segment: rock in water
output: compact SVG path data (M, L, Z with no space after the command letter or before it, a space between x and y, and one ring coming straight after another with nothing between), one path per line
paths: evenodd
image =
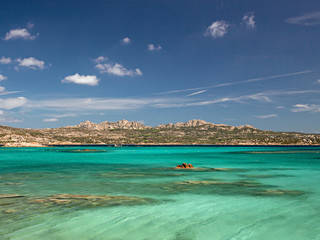
M182 163L182 165L177 165L176 168L179 169L187 169L194 168L192 164Z

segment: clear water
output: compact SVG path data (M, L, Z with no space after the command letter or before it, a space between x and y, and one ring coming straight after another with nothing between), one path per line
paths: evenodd
M320 239L320 148L314 147L129 147L116 148L108 147L98 147L98 152L82 152L75 148L0 148L0 194L19 194L25 197L13 198L0 198L0 239L80 239L127 239L184 240L207 239ZM113 203L100 204L89 199L81 200L77 204L49 202L35 202L36 199L50 199L52 194L65 194L105 195L139 197L131 201L116 199ZM172 168L183 162L191 163L201 169L189 170L176 170ZM227 168L228 171L215 171L210 168Z

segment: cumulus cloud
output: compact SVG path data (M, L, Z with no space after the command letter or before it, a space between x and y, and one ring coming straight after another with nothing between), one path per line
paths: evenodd
M35 25L31 23L30 22L27 26L27 28L22 28L12 29L8 32L6 34L4 39L8 41L9 40L19 39L30 40L34 40L36 37L36 35L32 35L29 31L28 29L32 28ZM37 35L39 35L38 33Z
M258 118L263 119L270 118L274 118L279 116L276 114L270 114L268 115L257 115L254 117Z
M215 21L209 26L205 32L205 36L209 36L213 38L213 39L217 38L222 37L226 34L228 29L230 25L227 22L223 21Z
M107 73L111 75L118 76L139 76L143 75L142 71L138 68L134 69L136 70L128 69L127 69L122 65L118 63L111 62L108 57L101 56L97 58L96 57L95 61L98 64L94 67L97 68L100 72L101 73ZM106 62L107 60L107 64L102 62Z
M148 50L151 51L159 51L163 48L162 47L159 43L157 46L153 44L148 44Z
M4 109L8 110L24 106L28 101L25 97L16 97L18 98L14 98L0 99L0 109Z
M10 57L7 58L3 56L0 58L0 64L10 64L12 61Z
M117 63L110 63L102 64L100 63L96 65L96 68L100 70L100 73L107 73L111 75L120 76L139 76L143 75L141 70L138 68L137 68L134 70L129 70L122 66L121 64Z
M34 69L34 70L41 69L41 70L44 69L45 63L44 61L35 59L36 58L30 57L28 58L23 58L25 59L18 58L16 61L20 64L17 66L24 67Z
M4 113L4 111L0 110L0 115L3 115Z
M248 13L250 14L246 14L242 17L244 18L242 19L244 24L245 24L247 28L251 28L251 29L255 28L255 26L254 13Z
M126 37L122 39L121 42L121 43L126 45L127 44L131 43L131 42L130 38Z
M292 17L285 20L285 22L289 23L290 24L294 24L308 26L319 25L320 23L320 11L316 11L318 12L314 12L303 15L296 17Z
M5 87L0 86L0 93L6 92L5 91Z
M98 63L103 62L108 60L108 58L103 56L100 56L94 59L94 61Z
M56 122L60 120L56 118L46 118L48 119L43 119L43 122Z
M1 74L0 75L0 81L6 80L7 78L7 77Z
M79 75L77 72L75 75L71 75L66 77L62 80L62 83L71 83L85 85L94 86L98 85L99 81L99 80L96 76L92 75Z

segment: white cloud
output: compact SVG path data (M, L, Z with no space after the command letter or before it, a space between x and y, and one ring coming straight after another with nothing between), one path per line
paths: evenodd
M122 39L121 42L121 43L126 45L127 44L131 43L131 42L130 38L126 37Z
M103 62L107 60L108 60L108 58L103 56L100 56L95 59L93 60L98 63Z
M34 24L32 23L27 23L27 28L30 29L34 27Z
M5 87L0 86L0 93L6 92L5 91Z
M156 108L167 105L178 103L182 106L184 106L183 104L190 101L190 99L184 98L69 98L67 99L57 99L34 101L30 100L26 106L26 108L33 109L42 109L56 111L60 114L64 111L69 112L71 111L76 113L78 112L83 113L84 110L88 112L91 111L121 110L129 110L145 108Z
M289 18L284 21L291 24L293 24L308 26L319 25L320 23L320 12L318 11L316 12L314 12L306 14L301 16Z
M77 72L75 75L71 75L66 77L62 80L62 83L71 83L85 85L94 86L98 85L99 81L99 80L96 76L92 75L79 75Z
M95 67L96 68L101 72L99 73L107 73L111 75L120 76L139 76L143 75L142 71L138 68L134 69L136 70L127 69L120 64L119 63L115 63L110 61L109 58L102 56L99 57L94 60L98 63ZM106 61L109 61L106 63L102 63Z
M205 36L209 36L215 39L215 38L222 37L227 33L227 30L230 25L227 22L223 21L215 21L209 26L205 32Z
M65 114L53 114L47 115L47 116L55 118L59 118L70 117L75 117L80 115L72 113L67 113Z
M1 74L0 75L0 81L6 80L7 78L7 77Z
M20 64L17 66L24 67L34 69L34 70L39 69L44 69L45 62L41 60L38 60L32 57L27 58L21 59L19 57L16 61Z
M116 63L112 63L102 64L100 63L96 65L96 68L100 70L100 73L107 73L111 75L120 76L139 76L143 75L140 69L138 68L137 68L134 70L129 70L124 67L120 64Z
M293 106L295 108L290 111L294 112L320 112L320 105L314 104L297 104Z
M49 118L47 119L43 119L43 122L56 122L60 120L56 118Z
M5 88L4 87L0 87L3 92L0 91L0 95L5 95L19 93L23 91L5 91Z
M4 109L8 110L24 106L28 101L29 100L24 97L16 97L18 98L14 98L0 99L0 109Z
M271 118L275 118L279 116L276 114L270 114L268 115L257 115L254 117L262 119Z
M37 37L35 35L31 35L31 33L27 30L29 29L23 28L16 28L18 29L13 29L6 33L5 37L4 39L8 41L8 40L21 39L29 40L33 40Z
M0 115L3 115L4 113L4 111L0 110Z
M244 18L242 19L244 23L245 23L247 28L251 28L251 29L255 28L255 26L254 13L248 13L250 14L246 14L242 17Z
M219 84L203 87L191 88L185 89L181 89L168 91L156 93L153 94L170 94L182 92L195 91L197 90L223 87L249 83L262 81L267 80L280 78L298 75L311 73L313 71L309 70L305 70L307 71L302 71L298 72L290 73L275 75L264 77L255 78L246 80L231 82L230 82Z
M3 56L0 58L0 64L10 64L12 61L10 57L7 58Z
M189 103L183 106L200 106L212 104L222 103L229 102L244 103L248 101L249 100L254 100L254 101L271 103L272 101L270 97L273 96L282 96L291 95L302 94L315 93L319 93L320 91L316 90L302 90L300 91L270 91L241 96L233 97L225 97L212 100L211 100Z
M23 121L19 119L10 118L12 117L6 118L7 117L2 117L1 119L0 117L0 122L14 123L21 122Z
M212 100L196 102L190 103L186 105L189 106L200 106L212 104L222 103L229 102L233 102L242 103L246 101L247 100L253 100L261 102L271 102L270 98L266 96L261 93L256 93L258 94L247 95L236 97L225 97Z
M162 47L159 43L156 47L154 44L148 44L148 50L151 51L159 51L163 48Z
M192 96L200 94L205 92L208 90L203 90L195 92L194 92L186 96Z

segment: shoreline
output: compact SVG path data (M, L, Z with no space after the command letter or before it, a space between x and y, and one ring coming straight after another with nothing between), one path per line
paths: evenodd
M57 144L43 145L39 144L33 145L25 145L21 144L23 145L16 145L12 146L0 145L0 148L19 148L36 147L43 148L48 147L46 148L55 147L111 147L115 148L124 147L320 147L320 145L309 145L305 144L305 145L283 144L228 144Z

